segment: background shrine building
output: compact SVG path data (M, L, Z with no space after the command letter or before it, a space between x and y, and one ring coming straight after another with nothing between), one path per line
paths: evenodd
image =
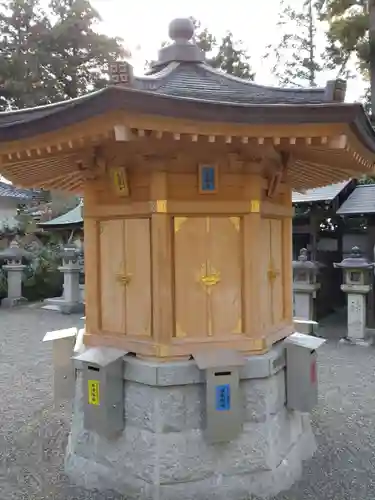
M210 67L194 41L192 21L180 18L170 23L171 44L162 49L148 76L136 78L129 63L113 64L111 85L100 91L60 104L0 114L0 157L2 174L19 186L72 191L84 195L86 327L84 339L86 350L77 358L78 380L66 378L75 388L74 413L66 458L66 470L73 480L89 488L114 489L132 499L247 498L249 494L270 495L290 486L300 475L302 460L311 456L315 446L307 413L317 401L316 350L321 340L293 337L292 306L292 191L316 187L372 172L375 155L375 134L361 105L344 103L345 82L334 80L321 89L290 89L265 87L227 75Z

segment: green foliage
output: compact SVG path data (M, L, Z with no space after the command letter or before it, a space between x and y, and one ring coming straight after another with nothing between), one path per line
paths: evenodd
M42 104L46 102L44 83L43 82L47 75L45 70L43 41L45 32L49 27L48 19L40 6L40 0L2 0L0 6L0 109L8 106L27 107L38 104Z
M208 64L217 69L234 76L250 80L254 79L255 74L251 69L250 58L243 47L242 40L235 40L233 33L229 31L218 41L216 37L205 28L203 28L200 22L192 18L195 28L195 40L198 46L205 52Z
M213 67L231 75L250 80L254 80L255 73L251 71L250 59L246 52L242 47L242 42L234 40L232 32L228 32L222 39L219 45L218 45L216 54L207 61Z
M124 56L124 51L118 38L112 38L98 33L95 29L101 19L97 11L93 9L89 0L51 0L48 5L40 0L0 0L0 109L20 108L60 101L65 99L77 97L91 90L103 87L106 82L105 66L112 60Z
M0 269L0 300L7 296L7 276L5 271L1 268Z
M358 184L375 184L375 177L373 176L363 176L358 180Z
M51 243L36 249L28 246L26 249L33 254L33 259L28 263L24 272L22 288L24 297L31 301L37 301L52 297L61 296L62 292L63 278L62 273L57 269L61 264L61 259L59 255L60 247ZM0 267L0 300L7 296L7 276L4 270Z
M59 255L60 248L53 244L49 244L34 251L33 259L27 267L25 271L25 278L23 284L23 291L24 297L31 301L42 300L46 298L60 296L62 293L63 278L62 273L57 269L61 264L61 259Z
M277 26L281 33L281 37L277 45L268 45L266 56L269 59L273 60L273 72L281 86L312 87L317 87L317 75L324 69L322 57L317 51L316 43L317 31L317 21L318 13L316 4L311 0L304 0L301 11L297 11L284 1L281 2L281 11L279 20Z
M52 0L49 5L49 11L55 21L51 24L51 28L46 35L46 45L51 56L48 66L50 73L54 75L55 85L55 94L51 99L56 101L68 98L75 98L89 91L101 88L108 83L107 76L103 70L110 62L125 55L120 45L120 39L106 36L95 31L95 27L101 20L99 14L92 6L89 0Z
M328 43L326 56L330 67L338 70L340 76L353 76L349 67L349 63L357 60L357 65L362 75L366 78L368 77L369 63L369 27L368 0L320 0L320 16L328 25Z

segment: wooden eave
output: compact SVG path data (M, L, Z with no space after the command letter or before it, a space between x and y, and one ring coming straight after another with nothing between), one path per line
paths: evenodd
M160 156L169 152L172 144L177 151L192 151L194 145L209 153L236 153L244 158L272 156L286 152L289 158L286 173L292 187L297 190L321 186L363 174L373 174L375 158L375 134L361 105L337 103L314 105L287 104L237 105L166 96L155 93L117 87L109 88L66 103L10 113L0 113L0 160L2 173L16 184L28 187L43 187L47 189L62 189L79 192L89 175L95 151L104 144L121 145L127 153L147 155L156 151Z

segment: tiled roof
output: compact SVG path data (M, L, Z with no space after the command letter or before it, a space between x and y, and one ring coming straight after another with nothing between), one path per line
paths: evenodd
M214 69L204 62L179 62L173 61L162 69L148 76L135 78L134 82L133 97L135 98L134 90L149 92L160 96L195 99L190 106L195 106L201 102L244 105L266 105L270 104L283 105L293 104L298 105L338 103L342 102L334 97L334 82L328 82L326 88L296 89L289 89L259 85L249 81L229 75ZM23 128L30 123L40 122L47 117L54 115L61 117L63 112L73 114L78 105L92 107L91 100L113 93L109 87L74 99L53 104L26 109L0 113L0 129L5 129L10 126L15 127L19 126ZM116 92L116 99L120 105L121 92ZM127 90L126 86L123 90Z
M0 182L0 197L14 198L17 199L22 200L31 199L33 195L33 191L31 190L19 189L12 185L4 182Z
M38 223L38 226L44 228L48 229L50 227L58 227L72 225L79 225L83 223L82 210L82 204L79 204L78 206L66 213L49 221Z
M352 215L371 214L375 213L375 185L371 184L366 184L364 185L358 185L343 204L340 207L337 211L337 215Z
M303 193L293 192L292 195L292 199L293 203L308 203L324 201L333 201L340 193L340 192L352 181L348 180L343 182L329 185L320 188L316 188L307 190Z
M234 103L274 104L281 103L308 103L312 104L332 101L334 99L330 96L329 88L289 89L259 85L253 82L232 76L212 68L206 62L179 62L173 61L160 70L153 72L147 77L136 79L136 87L142 90L147 90L171 96L184 97L214 101Z

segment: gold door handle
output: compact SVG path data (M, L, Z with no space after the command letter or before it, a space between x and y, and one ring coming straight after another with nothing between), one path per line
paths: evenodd
M279 276L280 272L272 269L268 270L268 277L269 281L273 281Z
M126 286L130 283L132 275L130 274L118 274L116 277L116 281L125 286Z
M201 283L208 287L214 286L215 285L220 282L221 278L220 277L220 273L212 273L214 274L206 275L202 276L200 279Z

